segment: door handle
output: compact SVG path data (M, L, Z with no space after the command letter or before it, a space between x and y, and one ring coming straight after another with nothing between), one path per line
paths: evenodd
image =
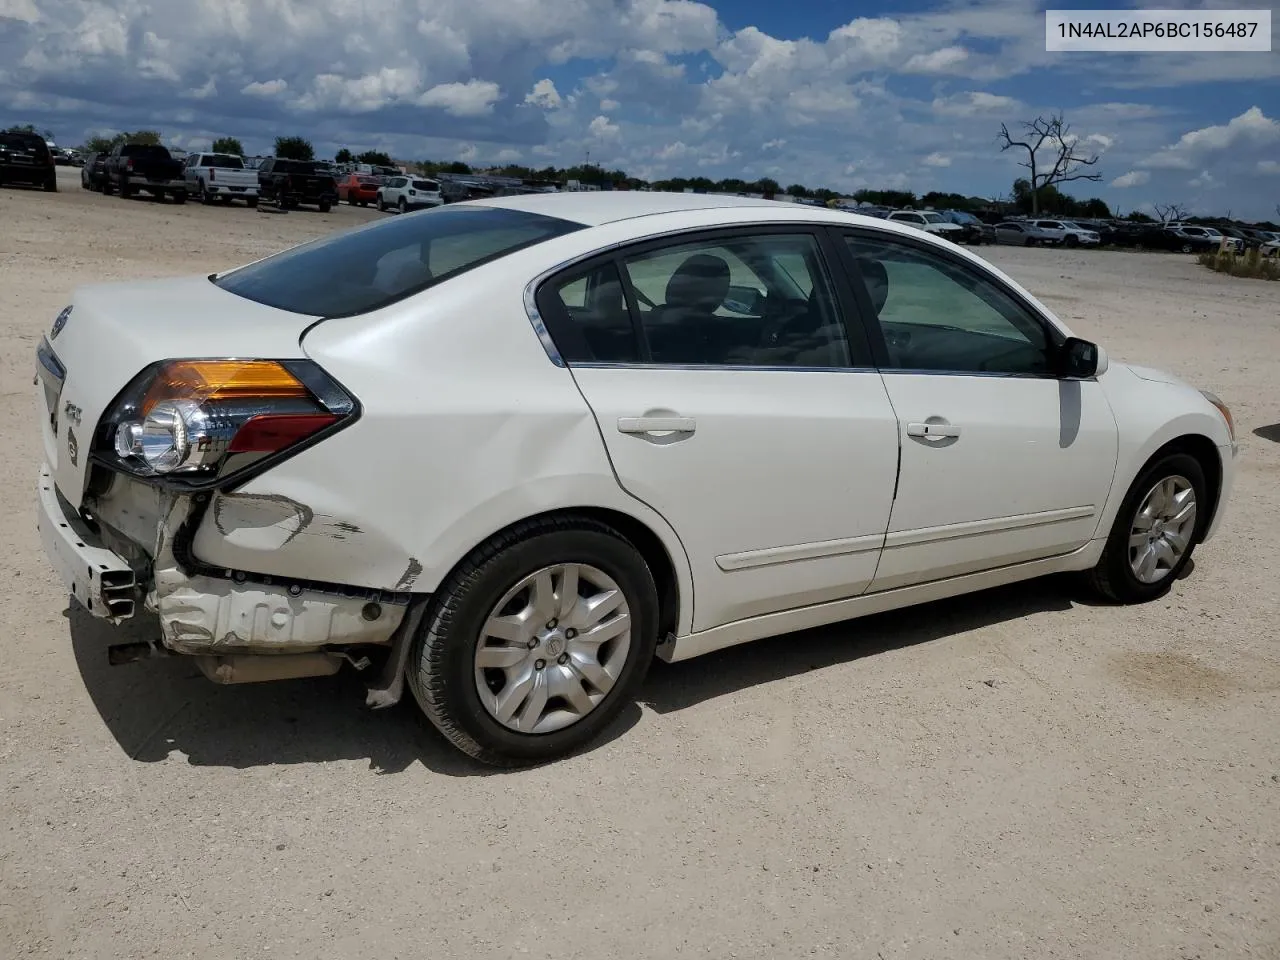
M919 422L915 423L908 423L906 427L907 436L928 439L954 438L959 437L961 432L960 427L955 425L929 422Z
M619 418L617 422L618 431L625 434L681 433L690 434L694 432L696 427L696 422L694 418L675 417L638 417L634 418Z

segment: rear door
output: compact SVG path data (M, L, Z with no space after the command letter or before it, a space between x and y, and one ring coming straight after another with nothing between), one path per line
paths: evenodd
M771 229L760 227L669 238L580 265L541 285L538 302L545 323L595 417L621 486L666 517L685 545L695 578L694 627L695 631L766 613L858 595L873 579L891 507L898 455L896 422L880 374L871 367L864 334L853 336L844 323L847 303L832 282L830 241L807 228Z

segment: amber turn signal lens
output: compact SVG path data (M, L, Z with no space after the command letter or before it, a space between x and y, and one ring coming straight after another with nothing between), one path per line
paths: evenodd
M144 417L156 403L166 400L193 400L197 402L250 399L309 398L311 394L302 383L278 362L263 360L204 360L198 361L177 361L167 364L161 369L144 397L140 412Z

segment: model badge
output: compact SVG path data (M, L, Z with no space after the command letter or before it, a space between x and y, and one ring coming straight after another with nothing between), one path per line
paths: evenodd
M77 465L78 461L78 443L72 430L68 429L67 434L67 448L70 461L73 466Z
M58 314L51 328L50 339L55 339L65 326L72 311L72 306L67 306Z
M81 425L82 413L82 409L78 406L68 401L64 405L64 418L77 426Z

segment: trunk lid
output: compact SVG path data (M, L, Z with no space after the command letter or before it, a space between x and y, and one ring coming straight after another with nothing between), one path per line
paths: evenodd
M158 360L226 357L231 358L290 359L306 357L300 346L301 335L317 318L283 311L237 296L216 286L205 275L131 283L115 283L80 287L73 296L71 312L62 329L45 339L63 375L59 386L47 363L38 363L37 403L43 430L45 453L58 489L73 506L79 506L85 486L91 439L103 414L130 380L148 365Z

